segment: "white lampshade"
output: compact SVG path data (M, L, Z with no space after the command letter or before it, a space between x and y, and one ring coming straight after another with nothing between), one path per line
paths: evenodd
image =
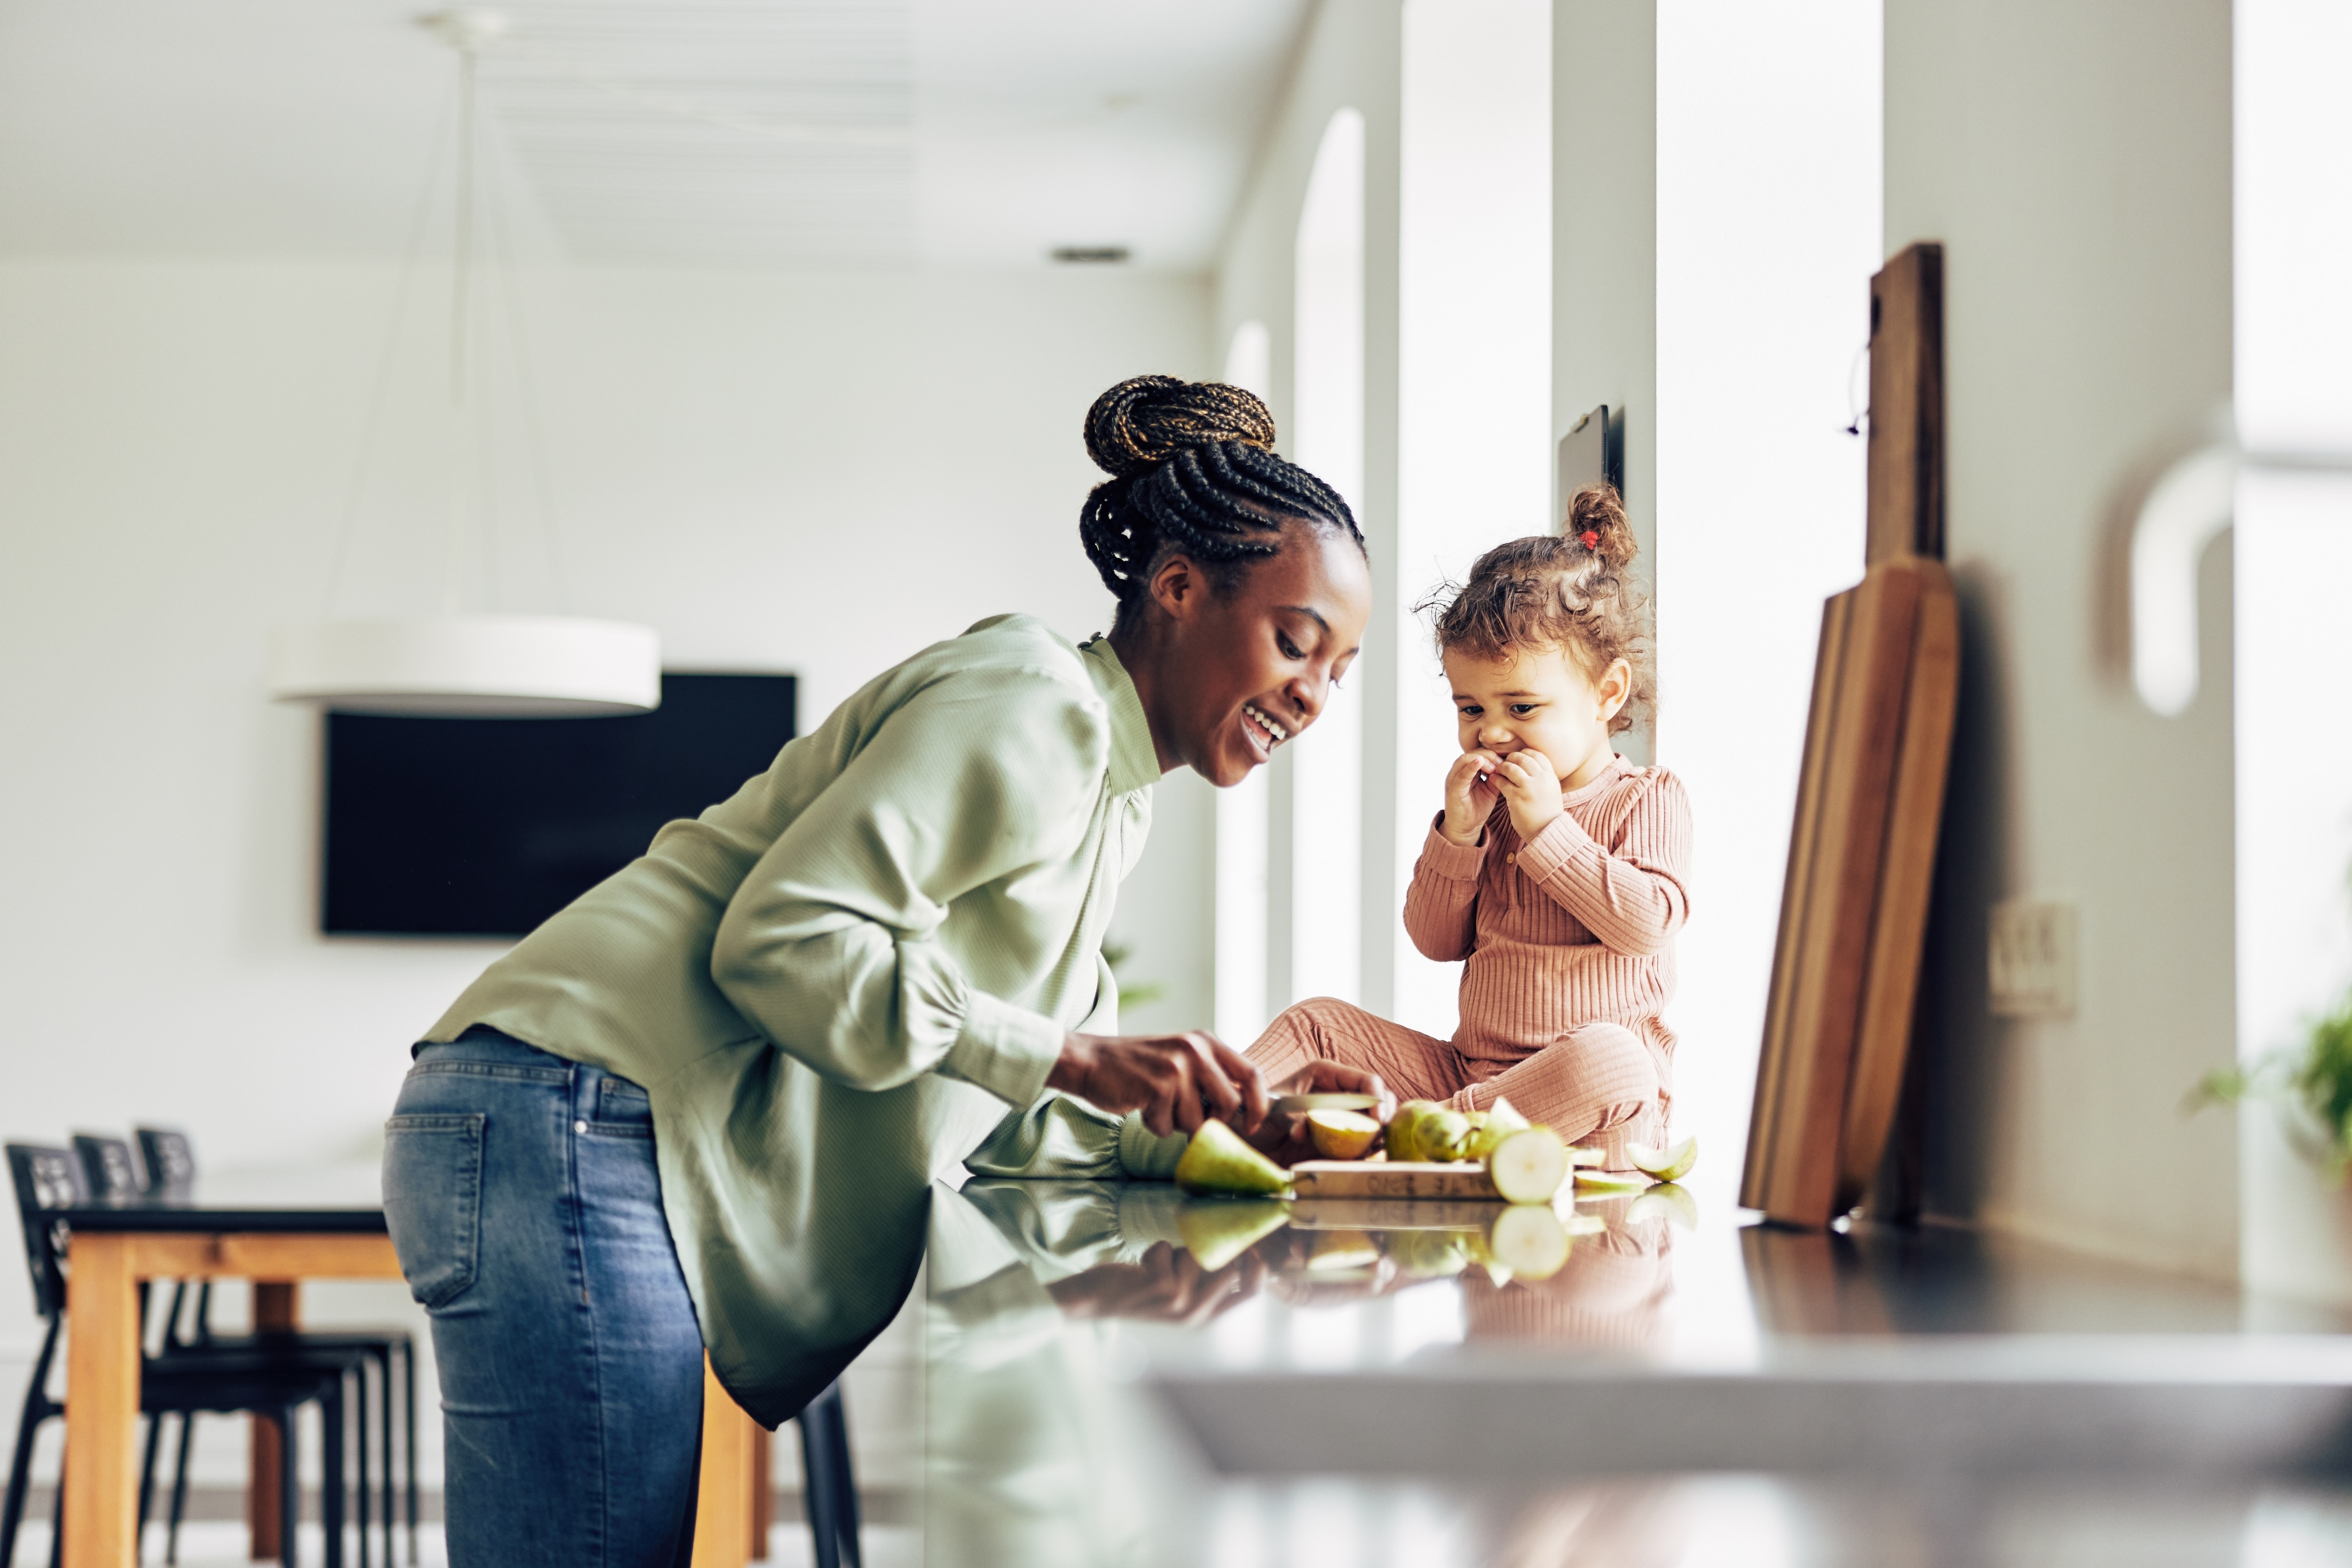
M272 697L343 712L439 716L582 716L648 711L659 706L661 645L654 629L626 622L549 616L455 616L430 620L326 622L280 626L273 635L269 681Z

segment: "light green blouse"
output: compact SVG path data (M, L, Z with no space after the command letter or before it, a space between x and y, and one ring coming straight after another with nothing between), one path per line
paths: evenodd
M930 1181L961 1163L981 1175L1166 1177L1185 1144L1043 1088L1067 1030L1116 1031L1117 988L1099 953L1118 884L1142 851L1159 765L1136 689L1105 640L1074 648L1033 617L988 619L876 678L729 800L661 830L646 854L559 913L486 970L425 1038L446 1042L477 1023L639 1082L650 1094L666 1214L717 1374L752 1416L774 1426L830 1381L897 1311L920 1261Z

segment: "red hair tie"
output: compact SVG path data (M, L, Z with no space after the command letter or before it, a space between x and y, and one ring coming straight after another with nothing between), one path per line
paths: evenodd
M1580 542L1588 549L1596 549L1601 538L1597 530L1588 529L1580 535Z

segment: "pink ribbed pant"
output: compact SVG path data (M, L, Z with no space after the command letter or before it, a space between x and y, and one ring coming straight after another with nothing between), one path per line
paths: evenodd
M1625 1144L1663 1144L1664 1115L1658 1069L1649 1048L1631 1030L1614 1022L1591 1021L1507 1068L1465 1057L1453 1043L1378 1017L1342 1000L1326 997L1307 999L1286 1009L1245 1053L1271 1082L1279 1082L1313 1059L1331 1060L1374 1071L1400 1100L1421 1099L1445 1103L1465 1111L1487 1109L1500 1096L1533 1122L1549 1125L1570 1144L1591 1144L1604 1150L1608 1169L1629 1169Z

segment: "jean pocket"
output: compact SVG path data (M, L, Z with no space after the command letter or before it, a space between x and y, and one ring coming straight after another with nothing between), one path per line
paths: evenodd
M392 1242L415 1299L429 1309L447 1305L474 1282L478 1266L485 1113L396 1115L387 1122L383 1171L384 1208Z

